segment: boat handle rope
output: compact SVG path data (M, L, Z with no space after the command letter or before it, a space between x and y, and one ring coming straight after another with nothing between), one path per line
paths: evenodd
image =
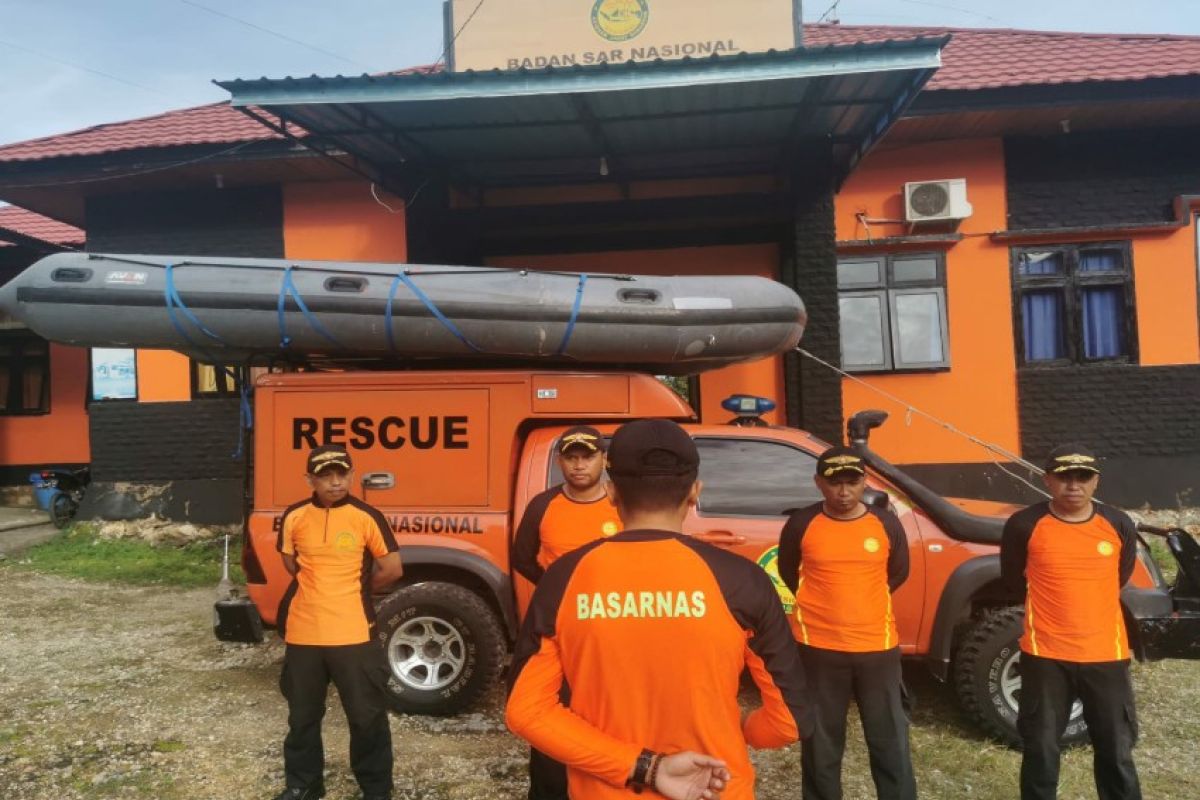
M312 328L337 348L344 347L321 323L309 310L292 279L292 266L284 269L277 305L278 322L280 331L280 348L287 349L293 340L287 335L285 309L287 297L290 295Z
M220 336L207 328L185 304L175 285L174 278L174 263L167 263L164 269L164 296L169 319L179 335L190 344L216 369L220 369L238 385L240 398L240 422L237 448L231 457L239 460L244 454L245 432L253 427L252 412L249 400L247 382L239 378L238 374L226 365L220 363L218 359L201 344L192 338L176 315L176 309L206 335L224 346L229 346Z
M575 293L575 296L570 317L566 326L561 344L557 350L555 355L565 355L569 342L577 321L581 306L583 293L584 289L589 277L587 273L580 273Z
M390 288L385 311L385 325L388 342L392 350L396 350L393 333L393 317L392 312L394 296L399 285L403 283L425 306L430 313L450 332L471 350L477 353L485 353L482 349L476 345L460 331L456 325L440 311L432 299L421 290L411 279L408 275L401 272L396 274Z

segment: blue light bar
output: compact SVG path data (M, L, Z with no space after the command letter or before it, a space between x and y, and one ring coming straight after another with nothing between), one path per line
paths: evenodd
M749 395L737 394L729 397L721 402L722 408L741 416L757 416L774 410L777 404L770 399Z

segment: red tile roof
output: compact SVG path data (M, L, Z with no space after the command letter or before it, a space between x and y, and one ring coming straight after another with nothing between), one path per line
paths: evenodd
M924 91L985 89L1042 84L1065 84L1096 81L1129 81L1200 74L1200 37L1121 34L1089 34L996 29L839 25L805 25L805 44L810 47L878 42L949 34L953 37L943 52L943 63ZM93 155L147 148L213 144L235 145L243 142L273 139L279 136L223 102L122 122L101 125L70 133L0 146L0 163ZM397 73L434 71L437 67L403 69Z
M55 244L70 246L82 246L85 240L84 231L68 224L57 221L16 206L2 206L0 210L0 227L21 234ZM12 245L0 239L0 247Z
M234 145L244 142L277 139L281 137L257 121L231 107L228 101L174 111L137 119L100 125L69 133L0 146L0 163L42 160L52 158L95 155L148 148L217 144ZM427 65L401 69L389 74L429 73L441 68Z
M232 108L227 102L173 111L138 119L100 125L69 133L26 141L0 147L0 161L28 161L59 157L82 156L145 148L214 144L232 144L280 137L260 123Z
M953 37L942 53L943 64L926 86L925 91L987 89L1030 85L1063 84L1098 81L1130 81L1200 74L1200 36L1139 35L1133 34L1090 34L1002 29L938 28L822 24L805 26L804 44L811 47L872 42L949 34Z

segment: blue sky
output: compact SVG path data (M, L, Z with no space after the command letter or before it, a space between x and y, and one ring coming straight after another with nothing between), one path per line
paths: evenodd
M0 0L0 143L13 142L225 99L229 96L209 81L220 78L322 74L356 74L435 62L442 52L440 0L79 0ZM1086 0L840 0L833 14L845 24L939 25L965 27L1007 27L1072 31L1200 34L1200 0L1146 0L1119 2ZM804 20L814 21L831 8L832 0L804 3Z

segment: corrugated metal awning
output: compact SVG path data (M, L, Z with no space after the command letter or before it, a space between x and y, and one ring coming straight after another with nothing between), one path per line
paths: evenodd
M839 182L892 124L939 65L945 37L761 54L536 70L218 81L232 96L233 105L253 115L255 106L276 117L267 124L297 125L309 132L304 141L328 152L342 150L393 179L433 172L460 186L487 187L749 174L779 174L810 144L828 142Z

